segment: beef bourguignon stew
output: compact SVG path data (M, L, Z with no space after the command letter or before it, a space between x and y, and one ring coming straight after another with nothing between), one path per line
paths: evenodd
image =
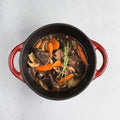
M59 92L68 90L76 86L82 79L85 73L88 66L88 64L84 48L78 43L77 43L76 39L68 35L60 33L55 33L43 37L37 41L37 42L34 46L33 44L33 48L28 56L28 61L27 61L29 68L29 72L34 81L38 84L39 84L42 89L47 90L54 92Z

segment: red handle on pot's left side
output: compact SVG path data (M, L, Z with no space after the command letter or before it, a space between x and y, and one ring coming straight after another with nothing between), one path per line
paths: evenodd
M91 41L93 45L95 50L99 50L102 55L103 59L103 63L100 69L98 71L96 68L96 72L94 77L93 80L97 78L98 77L103 74L106 69L108 62L108 56L106 50L98 43L92 40Z
M14 58L17 52L21 52L24 42L20 44L15 47L11 52L9 56L8 62L9 66L9 67L12 73L19 79L24 82L23 78L21 74L21 72L19 72L15 69L14 64Z

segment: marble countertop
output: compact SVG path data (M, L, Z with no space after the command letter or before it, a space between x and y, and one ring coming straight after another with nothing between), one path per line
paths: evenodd
M120 120L120 114L119 116L120 106L120 76L119 78L120 70L120 13L120 0L83 0L50 0L46 1L40 0L0 0L0 64L1 62L0 71L0 120ZM104 74L91 83L86 90L74 98L62 101L54 101L45 99L41 97L36 94L24 83L19 80L14 76L13 76L8 67L8 57L12 49L17 45L22 42L34 31L40 27L47 24L52 23L59 23L57 22L70 24L75 26L82 30L89 38L94 40L101 44L106 50L109 57L109 61L107 69ZM100 53L96 51L97 57L97 68L102 64L102 58ZM17 70L19 70L18 64L19 52L15 58L15 65Z

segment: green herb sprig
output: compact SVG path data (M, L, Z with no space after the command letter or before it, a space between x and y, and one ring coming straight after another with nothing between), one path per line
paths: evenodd
M68 55L69 47L69 43L68 41L66 46L64 46L64 59L63 68L61 72L58 76L58 79L61 75L61 80L65 74L65 80L66 80L67 68L66 70L68 63L69 60Z

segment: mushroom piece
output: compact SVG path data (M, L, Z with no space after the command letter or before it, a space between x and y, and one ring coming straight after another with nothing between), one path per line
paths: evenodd
M75 73L75 69L71 66L67 66L67 69L71 72Z
M60 67L54 67L53 69L58 73L62 72L61 71Z
M46 41L44 41L42 45L41 50L44 51L46 50L46 45L48 41L47 39Z
M40 65L40 63L36 62L36 60L35 57L32 51L28 56L30 60L30 61L28 60L28 62L27 62L30 67L38 67ZM30 61L32 61L30 62Z
M77 49L77 43L74 39L72 42L72 43L75 50Z
M32 51L28 56L31 62L34 62L35 61L35 57Z
M49 60L50 64L53 64L53 61L50 57Z
M40 80L39 79L39 83L43 89L48 90L48 88L46 84L45 84Z
M55 86L53 86L57 89L60 89L59 83L58 85L57 82Z
M32 64L28 59L28 62L27 62L30 67L38 67L40 64L36 62L32 62Z

